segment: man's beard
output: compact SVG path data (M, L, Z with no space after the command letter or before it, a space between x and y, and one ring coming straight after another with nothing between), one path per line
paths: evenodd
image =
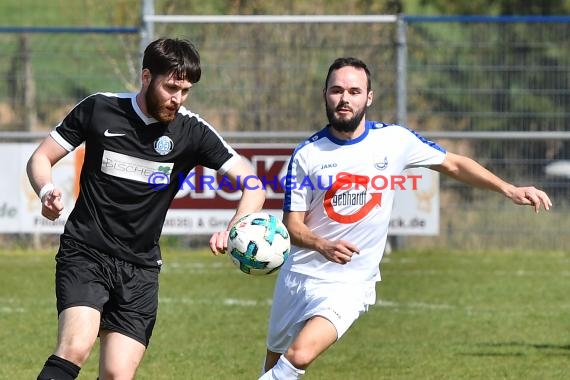
M330 107L326 104L326 111L327 117L332 128L339 132L346 133L354 132L355 131L365 115L367 108L366 106L359 112L355 114L352 118L348 119L340 119L335 117L335 109Z
M163 105L156 95L157 91L155 90L155 86L152 79L145 95L145 99L147 110L150 116L159 121L165 123L169 123L175 119L177 114L178 108L174 111L167 108Z

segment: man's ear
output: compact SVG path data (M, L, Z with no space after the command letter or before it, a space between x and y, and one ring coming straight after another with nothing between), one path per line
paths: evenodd
M141 81L144 86L148 86L150 84L152 77L152 75L149 70L150 69L144 69L142 70L141 77Z
M369 91L367 98L367 107L370 107L373 101L373 91Z

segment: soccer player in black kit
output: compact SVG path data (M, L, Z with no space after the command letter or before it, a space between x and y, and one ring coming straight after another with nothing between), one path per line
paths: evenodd
M239 177L254 178L243 187L237 210L229 225L245 214L261 210L265 199L265 190L250 165L237 154L206 121L183 106L193 84L199 81L201 74L199 53L189 41L177 39L159 39L146 46L142 63L141 88L138 93L96 93L79 102L63 120L38 147L29 160L27 167L29 180L42 201L42 215L51 220L57 219L62 213L62 190L52 183L52 167L63 157L81 144L85 142L85 157L80 177L80 193L60 239L60 246L56 256L56 290L58 321L58 338L56 350L47 360L37 379L69 380L77 378L81 367L85 363L98 336L100 340L99 380L133 379L149 342L157 316L159 271L162 263L159 240L167 211L184 178L197 164L210 168L234 181ZM227 230L212 234L209 247L216 256L227 248ZM153 188L150 179L157 171L169 185Z

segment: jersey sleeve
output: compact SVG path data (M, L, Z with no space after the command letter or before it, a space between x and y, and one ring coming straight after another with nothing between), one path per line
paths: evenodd
M409 129L402 128L405 140L408 142L408 161L407 168L420 167L424 167L441 164L445 158L446 150L434 142L425 138L418 133Z
M67 150L71 151L84 142L86 138L88 128L94 108L95 96L93 95L86 98L76 105L65 117L61 123L57 125L50 135L53 138L63 147Z
M289 212L292 211L308 211L310 206L312 193L310 186L300 186L300 184L304 183L304 179L309 177L308 168L308 164L305 158L305 155L299 153L299 148L293 154L290 159L285 180L285 190L283 207L283 211Z
M200 152L198 162L201 165L215 170L224 175L240 158L239 154L210 126L204 123L203 128L203 133L200 142Z

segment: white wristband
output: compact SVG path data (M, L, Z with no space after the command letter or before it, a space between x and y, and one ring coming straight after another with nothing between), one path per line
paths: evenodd
M41 189L39 193L39 197L43 204L43 200L46 195L51 192L55 189L55 187L53 183L46 183Z

